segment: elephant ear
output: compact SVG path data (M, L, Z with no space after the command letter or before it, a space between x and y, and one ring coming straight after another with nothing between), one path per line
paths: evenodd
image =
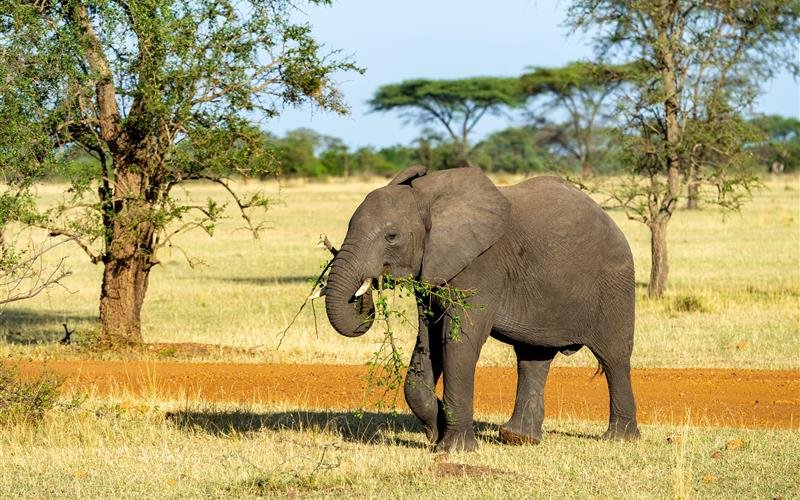
M450 280L493 244L506 232L510 210L510 202L478 167L450 169L416 179L412 184L415 194L422 209L427 231L422 262L421 278L435 285L441 285Z
M413 180L426 175L427 171L427 167L420 165L414 165L405 169L393 178L388 185L399 185L403 184L410 185Z

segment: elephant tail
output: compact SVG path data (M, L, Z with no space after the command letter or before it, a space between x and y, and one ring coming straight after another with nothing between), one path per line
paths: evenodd
M599 375L604 374L604 371L602 366L599 362L596 370L590 379L591 381Z

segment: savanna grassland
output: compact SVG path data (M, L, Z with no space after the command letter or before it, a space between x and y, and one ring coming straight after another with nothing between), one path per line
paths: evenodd
M800 495L797 475L800 431L693 427L691 414L673 425L642 425L642 440L614 444L593 439L605 429L603 422L581 422L557 415L547 415L543 443L534 447L511 447L497 443L495 426L508 415L476 414L481 446L477 452L446 457L432 455L412 415L369 412L361 419L342 409L312 409L261 403L208 403L193 396L171 401L154 386L147 395L101 395L91 389L65 392L40 422L0 425L0 496L20 498L352 497L495 498L665 498L793 498ZM319 233L327 233L336 246L342 241L350 214L367 192L387 181L378 179L309 183L295 180L245 186L266 189L276 201L267 216L271 228L255 241L234 217L220 224L213 239L199 232L182 236L153 272L143 314L145 341L210 343L243 348L191 355L212 361L364 364L382 341L378 329L356 339L343 339L328 326L322 303L305 309L277 347L283 331L303 302L328 255L316 246ZM632 245L638 286L637 333L633 362L636 367L800 369L800 177L765 178L765 186L740 213L722 214L714 209L678 212L670 226L670 292L661 300L644 297L649 269L647 228L612 211ZM63 285L2 313L4 340L0 347L3 359L45 359L119 356L86 351L80 345L95 330L100 273L77 249L62 247L74 272ZM513 366L512 350L491 340L483 351L481 364ZM224 197L215 187L196 184L185 195L199 200ZM408 356L415 334L410 326L398 325L398 344ZM591 356L584 353L557 358L556 364L595 366ZM58 345L64 321L77 332L78 346ZM43 186L38 192L47 203L63 195L63 186ZM180 357L186 354L162 352L141 357ZM518 179L495 178L501 185Z
M476 415L480 449L476 452L445 457L431 453L412 415L367 414L359 421L352 413L329 410L305 410L276 406L160 402L155 394L152 399L84 399L77 407L56 409L41 426L0 429L0 490L6 498L233 498L275 497L364 498L632 498L795 498L799 491L796 475L800 435L797 431L642 426L643 438L636 442L604 442L592 438L603 431L603 424L554 419L545 420L545 438L539 446L513 447L497 443L495 425L505 421L498 415Z
M214 238L197 231L184 235L159 255L162 263L153 270L143 312L143 331L146 342L195 342L257 349L257 354L240 360L363 364L382 339L375 332L356 339L343 339L327 324L322 301L316 301L316 314L308 306L285 336L280 335L311 290L311 282L330 255L317 247L319 233L327 233L337 247L344 236L350 215L367 192L387 182L382 179L313 183L298 181L262 184L250 183L246 189L264 189L276 202L266 216L270 229L254 240L231 208L231 217L216 228ZM670 288L663 300L648 300L645 293L649 269L649 233L645 225L627 220L621 212L610 212L631 243L635 261L637 286L637 325L633 366L645 367L800 368L800 177L765 178L765 186L741 212L724 214L715 209L677 212L669 228ZM71 351L52 344L35 345L36 341L48 341L61 337L64 321L80 335L92 335L98 308L100 268L89 263L78 248L63 246L73 273L63 284L4 312L2 329L7 339L0 352L21 356L46 357L71 356ZM480 359L483 364L513 366L513 352L507 347L490 339ZM224 193L211 185L194 185L185 195L202 202L209 196L224 202ZM409 353L415 334L414 327L398 325L400 345ZM38 192L47 204L64 195L64 186L43 186ZM582 351L577 356L558 358L556 363L594 365L591 355ZM499 184L516 182L519 178L496 178Z

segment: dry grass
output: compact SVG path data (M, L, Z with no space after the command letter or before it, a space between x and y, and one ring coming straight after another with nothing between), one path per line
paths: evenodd
M650 498L685 497L796 498L800 493L796 472L800 435L797 431L759 431L691 428L683 424L643 426L643 438L637 442L615 443L593 439L603 430L601 425L562 420L546 420L544 443L534 447L512 447L496 443L496 415L478 415L480 448L475 454L432 455L415 420L409 415L368 414L360 421L350 413L329 410L299 410L278 406L210 405L198 402L168 403L153 397L142 400L92 398L56 411L39 427L0 428L0 491L8 498L185 498L249 497L423 498Z
M309 280L328 256L315 246L320 232L327 232L336 245L343 239L349 217L368 191L385 183L385 179L310 183L291 180L279 189L276 183L252 184L247 188L263 188L281 202L268 213L271 228L258 240L252 239L235 217L222 223L213 239L197 232L183 236L172 249L161 254L162 265L154 269L144 309L143 328L147 342L199 342L258 349L252 354L221 351L204 358L250 361L365 363L381 339L377 331L356 339L343 339L329 327L321 300L317 302L316 319L308 307L277 351L279 336L309 291ZM669 229L671 275L669 292L663 300L647 300L643 293L649 270L649 234L642 224L625 220L620 212L612 213L630 240L635 257L638 288L637 338L633 362L635 366L688 367L797 368L800 364L800 177L766 179L766 186L742 212L724 215L713 209L678 212ZM63 321L83 335L95 329L100 273L75 247L68 250L73 275L65 283L67 289L55 289L4 311L2 329L7 341L0 344L0 354L38 358L80 356L81 352L52 343L63 334ZM514 361L510 348L491 340L484 350L481 363L509 365ZM224 199L220 190L208 185L192 185L186 195L200 200L210 197ZM560 357L557 363L591 365L595 360L585 350L571 358ZM410 353L415 333L411 327L400 329L400 339L405 353ZM63 186L44 186L39 192L50 203L63 193ZM190 269L182 252L205 263Z

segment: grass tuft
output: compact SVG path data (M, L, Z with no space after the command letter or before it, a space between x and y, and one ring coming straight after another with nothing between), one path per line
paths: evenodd
M667 311L672 314L681 313L705 313L711 311L702 298L692 295L678 295L667 304Z
M38 424L44 417L46 413L54 407L57 401L57 390L63 382L63 379L52 373L46 372L30 380L21 380L17 367L8 367L0 362L0 426L23 424Z

